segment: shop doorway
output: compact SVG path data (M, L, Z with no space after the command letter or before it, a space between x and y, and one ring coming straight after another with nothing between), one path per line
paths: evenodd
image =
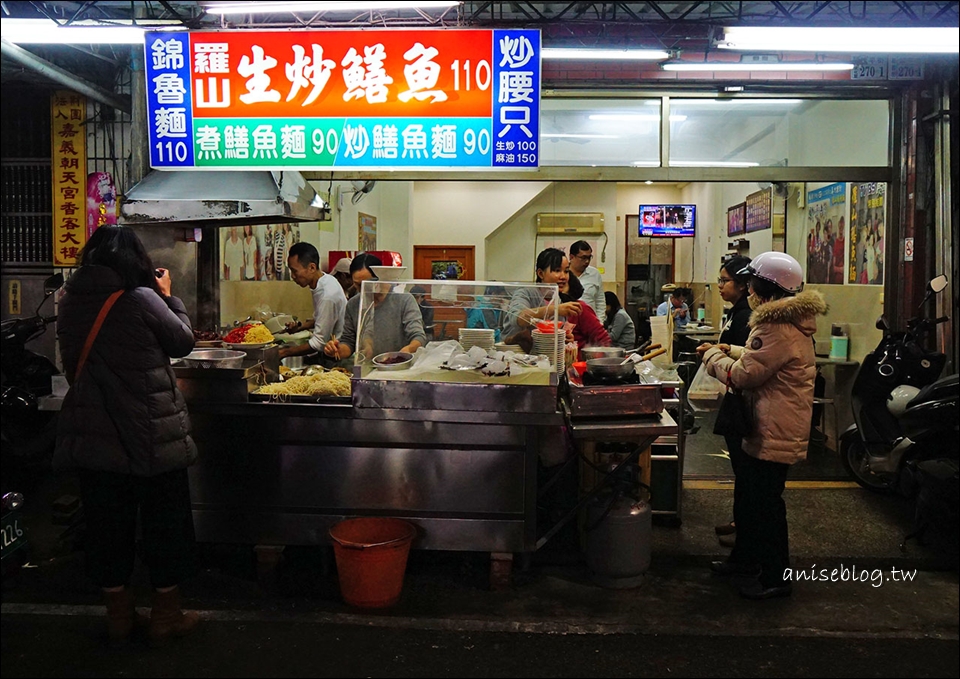
M414 246L414 278L422 280L475 280L475 246ZM464 310L458 307L455 302L437 299L428 296L424 303L431 305L434 309L434 326L426 329L429 340L457 339L459 335L458 330L464 327L466 318Z

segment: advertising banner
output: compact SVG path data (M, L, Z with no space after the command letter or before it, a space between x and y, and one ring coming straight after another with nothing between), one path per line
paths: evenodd
M539 161L540 31L523 29L427 30L156 32L146 34L145 49L151 167L243 169L253 168L348 169L420 168L424 169L537 168Z
M886 183L859 183L851 185L851 226L848 283L883 285L885 202Z
M843 284L846 230L845 220L846 210L846 183L835 183L807 193L807 251L806 274L808 283L823 284Z
M72 267L76 265L78 254L87 241L86 220L86 196L87 182L86 159L86 135L83 123L86 117L86 98L69 90L57 90L52 94L51 105L52 134L51 139L53 262L56 267Z

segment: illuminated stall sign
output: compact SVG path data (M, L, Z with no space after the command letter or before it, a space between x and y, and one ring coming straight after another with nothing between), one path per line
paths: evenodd
M535 30L497 30L225 32L153 32L146 35L145 48L151 165L156 168L246 169L250 167L328 169L420 168L424 169L537 168L539 155L540 71L540 33Z
M86 98L71 91L57 90L52 94L51 103L52 134L51 139L53 258L54 267L75 267L79 252L86 243L86 193L87 183L86 160L86 134L84 124L86 116Z

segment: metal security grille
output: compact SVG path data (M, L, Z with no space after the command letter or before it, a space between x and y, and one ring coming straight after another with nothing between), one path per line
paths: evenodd
M50 116L49 95L40 90L23 88L4 94L2 105L2 142L3 156L0 160L2 172L2 202L0 206L0 230L2 234L2 258L4 262L49 262L51 258L51 228Z
M27 263L52 264L52 205L50 89L23 87L5 93L2 104L2 157L0 161L2 172L2 201L0 207L0 255L4 263ZM87 172L103 171L113 175L118 194L122 195L127 186L131 140L131 120L129 115L90 100L87 107L87 118L83 123L87 137ZM120 69L115 92L123 94L130 92L130 70Z

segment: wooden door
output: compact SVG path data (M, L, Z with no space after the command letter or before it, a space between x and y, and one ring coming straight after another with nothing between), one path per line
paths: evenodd
M474 266L475 246L414 246L414 278L419 279L474 280L475 272Z
M414 246L414 278L434 280L475 280L475 246ZM458 329L464 327L465 311L441 300L431 299L432 295L425 300L434 307L434 325L432 332L428 329L428 340L458 339Z

